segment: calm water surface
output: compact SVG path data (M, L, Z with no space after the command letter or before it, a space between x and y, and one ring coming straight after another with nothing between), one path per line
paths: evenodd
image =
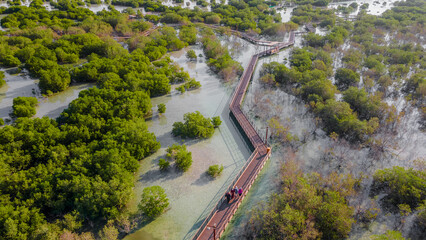
M71 86L63 92L57 93L48 97L43 97L38 87L38 80L30 77L26 73L16 74L10 74L6 69L0 69L0 70L5 72L5 78L6 84L0 88L0 118L10 118L9 114L12 112L13 99L20 96L31 97L36 97L39 103L35 117L40 117L47 116L51 118L55 118L59 116L62 111L66 108L70 102L78 97L79 92L94 85L92 84L80 84Z
M142 161L135 188L135 201L129 206L135 210L143 188L148 186L159 185L164 188L170 200L170 208L166 213L124 239L175 239L190 238L195 232L204 219L210 212L212 208L243 165L250 154L248 149L229 118L229 100L236 82L225 83L209 70L204 61L204 57L200 58L195 62L188 61L184 55L189 48L171 53L171 58L186 70L192 77L201 82L202 88L182 94L174 90L169 95L152 99L153 106L162 103L166 104L166 113L160 116L156 114L148 122L150 131L154 132L161 143L161 148L158 152ZM197 111L208 117L220 116L223 122L212 138L205 140L196 140L184 141L171 135L172 126L175 121L182 121L184 113ZM188 150L192 152L193 163L188 172L181 173L172 169L167 172L160 172L158 165L158 160L165 157L165 149L174 143L184 143L188 145ZM231 48L239 48L238 54L234 57L246 65L249 60L248 56L255 50L253 46L242 40L235 42L232 37L230 41L224 38L222 43L229 43ZM224 165L223 174L215 180L211 179L206 173L207 168L214 164ZM203 54L201 46L190 47L195 50L197 55Z

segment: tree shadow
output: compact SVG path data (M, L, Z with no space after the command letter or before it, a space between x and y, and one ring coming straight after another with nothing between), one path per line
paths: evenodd
M205 138L193 138L195 139L189 138L182 138L179 136L174 136L171 131L169 132L167 132L161 135L157 135L156 137L157 141L158 141L161 143L162 147L167 147L173 145L174 143L177 144L181 145L185 144L186 146L190 146L198 143L202 141L208 141L212 138L208 139L210 138L203 139Z
M38 89L34 88L37 87L34 83L32 83L30 84L8 90L7 94L7 98L12 99L12 100L17 97L24 96L28 96L37 97L39 96L37 92ZM30 80L24 79L26 80L16 80L19 81L33 81L35 80ZM37 94L33 94L33 89L35 89L36 93Z
M149 218L140 213L140 211L137 211L137 212L130 214L129 218L132 223L134 224L131 229L128 233L123 234L121 239L125 237L127 235L132 234L140 230L147 225L155 220L155 218ZM144 232L144 235L146 235L150 233ZM150 237L151 235L146 239L151 239Z
M60 106L60 107L53 109L43 115L43 116L47 116L53 119L54 119L60 116L63 111L69 107L67 106ZM40 117L42 117L41 115Z
M156 166L155 169L152 169L141 175L140 176L138 180L139 182L143 181L148 182L154 182L160 180L171 180L179 177L183 175L183 171L182 171L178 169L173 165L171 165L168 169L164 170L160 170L158 166L158 163L161 158L165 158L165 155L162 155L158 157L154 159L153 159L151 163Z
M156 112L153 113L147 117L145 119L146 122L151 121L153 121L159 118L161 116Z
M197 180L192 183L191 184L191 185L195 185L202 186L207 184L216 179L214 179L214 178L207 174L207 172L203 172Z
M117 239L122 239L127 236L135 233L139 231L147 225L154 221L162 215L164 214L172 208L170 207L166 208L159 216L153 217L149 217L143 214L141 210L138 210L128 214L128 219L130 223L130 231L121 231L120 233L120 237ZM142 239L157 239L151 233L146 231L147 230L142 230L142 231L144 238Z
M196 144L203 141L208 141L212 139L207 138L203 139L205 138L198 138L192 139L188 138L184 139L180 137L173 137L176 141L180 140L181 144L185 144L187 146L195 145Z
M12 113L12 106L7 106L0 108L0 117L5 118L11 118L10 114Z

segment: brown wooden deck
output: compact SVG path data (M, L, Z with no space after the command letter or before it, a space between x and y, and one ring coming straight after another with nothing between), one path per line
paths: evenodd
M219 239L226 227L249 190L263 167L266 161L270 156L270 150L256 131L241 109L241 105L256 65L259 58L265 56L271 55L284 48L294 44L295 33L291 31L289 41L285 43L270 42L271 49L266 50L260 53L253 55L249 64L241 77L233 96L229 107L231 112L247 137L255 149L254 151L233 182L224 193L221 199L201 225L193 239ZM225 193L236 186L244 189L242 196L232 199L228 204L224 197ZM251 42L257 43L258 41L254 39L250 39ZM263 45L266 41L259 41Z

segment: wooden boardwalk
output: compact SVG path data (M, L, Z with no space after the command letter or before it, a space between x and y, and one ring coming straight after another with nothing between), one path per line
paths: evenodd
M241 105L258 60L261 57L268 56L273 54L284 48L294 44L295 33L291 31L290 37L288 42L269 42L268 46L272 46L272 48L256 54L252 56L249 64L241 77L233 96L229 107L231 112L254 148L254 151L233 182L224 193L222 197L208 216L204 221L193 238L194 240L198 239L202 240L207 239L219 239L231 219L266 162L270 156L270 149L256 131L241 109ZM226 193L236 186L244 189L242 196L232 199L228 204L224 197ZM250 37L250 41L255 43L259 42L264 43L268 41L260 41ZM248 35L236 32L241 36L247 40Z

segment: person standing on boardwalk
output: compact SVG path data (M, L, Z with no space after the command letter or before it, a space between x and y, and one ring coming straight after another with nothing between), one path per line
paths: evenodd
M225 195L225 196L227 200L228 205L229 204L231 196L231 195L228 191Z
M241 196L243 192L243 189L241 187L238 191L239 196Z
M235 195L237 198L238 196L238 188L236 185L234 189Z
M234 197L234 193L235 193L234 189L231 189L231 199L235 198Z

